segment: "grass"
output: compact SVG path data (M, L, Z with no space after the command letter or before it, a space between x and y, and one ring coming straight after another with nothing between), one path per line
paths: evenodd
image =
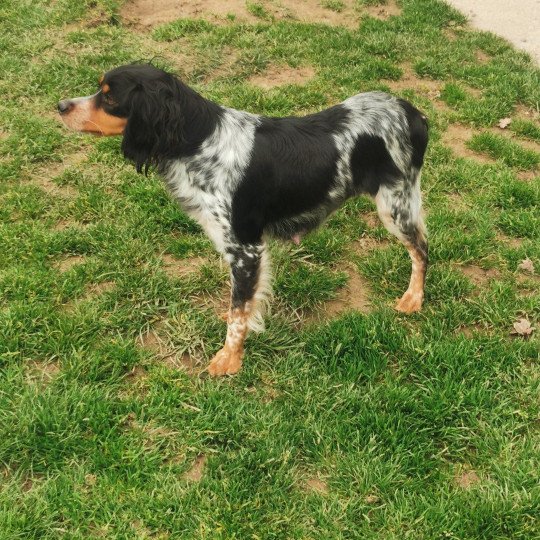
M539 276L517 269L527 256L540 268L540 216L539 139L540 73L527 56L493 35L466 28L463 16L438 0L402 0L400 15L384 19L366 16L362 7L383 2L357 1L358 28L298 22L288 13L282 18L270 2L250 2L246 12L259 20L249 25L233 12L222 21L181 19L147 31L123 23L120 1L16 1L2 6L0 145L0 538L187 538L530 539L540 537L539 338ZM214 381L196 374L223 340L225 327L218 315L227 299L227 274L202 231L169 198L157 175L141 176L120 155L120 141L67 133L53 113L60 97L90 94L103 70L142 58L153 58L209 97L230 106L273 115L301 114L321 109L358 92L376 89L396 92L424 110L430 119L431 140L422 181L432 249L424 312L407 318L393 311L392 304L407 286L411 266L405 252L374 220L374 206L367 198L350 201L326 226L297 245L272 244L276 297L266 333L248 338L244 370L234 378ZM320 322L329 301L344 289L352 266L370 286L371 312L343 312ZM266 91L248 81L273 66L312 67L315 77ZM450 126L468 126L464 156L446 145L444 134ZM529 339L511 334L513 323L524 316L537 328ZM338 16L344 2L314 2ZM505 116L513 119L506 131L495 126Z

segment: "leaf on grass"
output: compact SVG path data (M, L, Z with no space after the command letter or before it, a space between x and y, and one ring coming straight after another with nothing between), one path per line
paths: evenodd
M527 319L521 318L520 320L515 322L513 325L514 330L510 333L516 335L527 336L531 335L534 330L530 323Z
M527 258L520 262L518 266L518 270L523 270L531 273L532 275L535 272L533 263L531 259L527 257Z
M512 121L512 119L507 117L508 118L503 118L499 120L498 127L502 129L506 129L510 124Z

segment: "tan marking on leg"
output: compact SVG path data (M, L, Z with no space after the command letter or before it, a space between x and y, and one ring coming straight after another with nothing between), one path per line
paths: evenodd
M269 311L272 294L270 261L266 248L262 254L259 268L258 279L255 292L251 304L248 325L249 330L258 333L262 332L265 328L264 317Z
M243 309L239 308L231 309L228 316L227 336L223 347L213 358L208 367L208 371L211 376L219 376L236 373L241 369L244 347L244 343L248 330L248 323L250 312L250 304L246 303Z
M409 287L402 297L396 305L395 309L405 313L410 313L420 311L423 302L424 294L424 288L426 268L426 262L417 249L416 249L411 246L407 246L412 262L412 269Z

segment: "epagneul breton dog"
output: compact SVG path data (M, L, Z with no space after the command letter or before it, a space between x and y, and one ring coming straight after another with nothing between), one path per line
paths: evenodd
M164 179L171 194L188 214L198 221L230 266L232 289L225 344L212 360L208 368L210 375L234 374L241 368L245 339L249 329L263 330L263 312L269 292L269 262L265 239L271 236L298 242L301 237L318 226L350 197L366 193L374 198L382 222L406 247L413 262L409 287L397 304L395 309L408 313L421 310L428 256L426 232L421 213L420 173L428 140L426 117L406 101L380 92L359 94L321 112L302 117L272 118L224 107L204 98L172 75L151 65L133 64L112 69L100 79L98 91L94 95L59 101L58 109L65 124L74 130L102 135L123 135L122 150L140 172L154 165Z

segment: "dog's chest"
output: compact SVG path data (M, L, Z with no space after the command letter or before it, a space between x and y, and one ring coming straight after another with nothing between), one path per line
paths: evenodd
M250 159L253 144L255 129L258 120L256 116L228 109L224 111L221 122L214 133L207 139L197 154L188 158L183 158L169 163L164 173L165 180L171 193L185 211L199 223L214 243L219 251L223 252L226 245L230 243L231 229L231 203L233 194L244 174Z
M230 227L230 196L226 190L219 190L213 185L212 189L201 180L202 170L195 174L190 169L190 163L183 160L179 160L170 165L164 177L171 194L187 214L198 222L215 245L219 252L223 252L225 246L228 242Z

